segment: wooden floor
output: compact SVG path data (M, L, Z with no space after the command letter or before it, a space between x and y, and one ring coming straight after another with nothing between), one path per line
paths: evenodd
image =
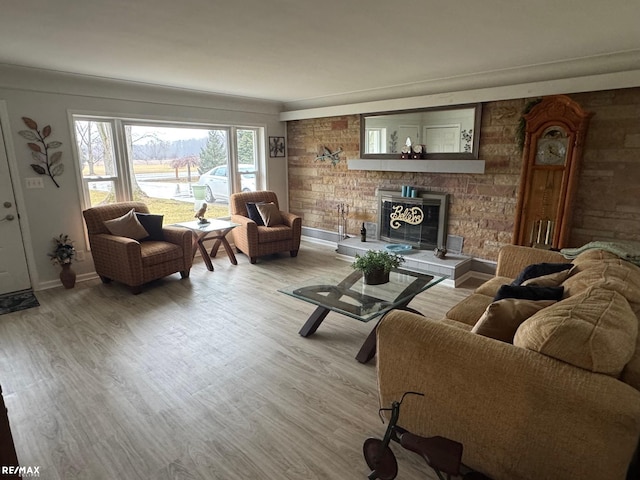
M223 252L214 260L215 272L208 272L200 258L192 269L190 279L181 280L177 274L152 284L136 297L119 284L102 285L98 280L81 283L71 290L60 288L35 293L42 306L0 317L0 379L21 465L40 466L41 478L56 480L173 479L365 479L369 472L362 455L362 442L369 436L382 437L385 427L379 419L374 362L363 366L353 358L372 326L331 312L313 337L303 338L297 332L314 307L277 292L278 288L324 273L346 274L352 271L349 263L337 258L333 247L304 241L298 257L268 257L251 266L245 255L238 255L238 266L232 266ZM439 319L451 306L470 293L469 289L437 286L417 297L410 306ZM399 463L399 480L436 479L419 457L393 444Z

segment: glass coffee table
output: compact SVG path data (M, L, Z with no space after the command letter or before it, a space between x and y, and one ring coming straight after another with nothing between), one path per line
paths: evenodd
M396 268L390 274L390 282L380 285L370 285L364 284L361 271L355 271L343 279L327 277L313 278L303 283L283 288L278 291L309 303L317 305L317 307L302 327L298 334L304 337L312 336L331 310L363 322L367 322L378 317L393 309L401 309L414 311L407 306L415 296L446 279L446 276L434 276ZM376 348L375 327L365 341L355 358L363 364L375 356Z

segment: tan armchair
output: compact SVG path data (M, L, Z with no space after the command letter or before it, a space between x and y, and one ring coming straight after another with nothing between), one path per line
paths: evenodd
M232 230L232 234L236 248L248 256L252 264L256 263L258 257L289 250L291 257L296 257L300 246L302 218L290 213L279 211L284 224L267 227L259 226L249 218L246 206L247 202L264 203L274 203L279 210L277 195L272 191L257 191L255 192L245 192L232 194L230 198L231 221L240 225Z
M104 283L115 280L129 286L133 294L141 293L141 285L174 273L180 272L182 278L188 278L193 259L193 237L190 230L176 227L163 227L162 231L165 241L137 241L130 238L111 235L104 222L123 216L133 208L136 212L149 213L147 206L140 202L123 202L119 203L94 207L83 211L96 272Z

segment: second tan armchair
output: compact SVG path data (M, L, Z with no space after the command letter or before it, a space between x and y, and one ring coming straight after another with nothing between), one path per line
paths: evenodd
M236 248L248 256L252 264L256 263L258 257L285 251L289 251L292 258L297 256L301 239L302 218L288 212L280 211L277 196L274 191L257 191L255 192L245 192L232 194L230 198L231 221L240 225L231 231ZM273 203L278 210L282 220L281 224L270 226L261 226L251 219L247 210L247 203Z

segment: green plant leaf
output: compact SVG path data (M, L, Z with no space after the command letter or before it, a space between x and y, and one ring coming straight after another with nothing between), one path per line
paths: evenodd
M37 152L42 152L41 148L38 144L34 143L28 143L28 146L32 151Z
M39 140L38 139L38 138L34 132L27 130L23 130L18 132L22 137L28 140L35 141Z
M58 176L62 174L64 170L64 165L62 164L57 164L50 170L52 176Z
M51 127L52 126L48 125L44 127L42 133L43 138L47 138L51 133Z
M28 117L22 117L23 122L30 128L34 130L37 130L38 126L36 122L30 118Z
M47 148L58 148L62 146L62 142L56 141L54 141L47 144Z
M50 165L52 165L59 162L62 155L62 152L59 151L52 154L49 160Z
M31 164L32 169L37 173L40 174L45 174L46 172L46 170L40 165L35 164Z

